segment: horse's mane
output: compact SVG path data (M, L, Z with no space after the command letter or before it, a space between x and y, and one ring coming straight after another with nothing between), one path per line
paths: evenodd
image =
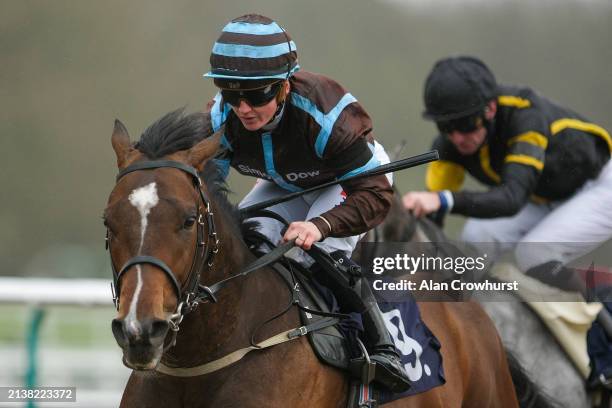
M176 152L188 149L212 134L212 128L209 117L206 113L198 112L187 114L183 107L166 114L148 127L143 133L134 147L151 160L157 160ZM243 236L257 226L252 223L243 223L243 217L236 207L228 199L229 189L222 174L219 170L214 160L208 160L199 176L206 185L207 189L215 203L219 206L221 211L229 215L228 219L237 220L236 227L241 231Z
M166 114L148 127L141 136L139 141L135 144L135 148L152 160L160 159L175 152L188 149L211 134L212 130L208 116L202 112L198 112L186 114L184 108L180 108Z

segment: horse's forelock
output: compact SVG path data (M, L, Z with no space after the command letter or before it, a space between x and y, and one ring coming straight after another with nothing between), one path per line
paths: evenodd
M138 150L150 160L157 160L177 152L189 149L205 138L210 136L213 132L209 117L206 113L198 112L187 114L184 108L180 108L166 114L148 127L134 146ZM242 218L236 207L230 203L227 197L229 190L225 181L214 160L209 160L200 174L201 178L215 203L220 207L222 211L230 215L229 220L238 220L236 227L240 228Z

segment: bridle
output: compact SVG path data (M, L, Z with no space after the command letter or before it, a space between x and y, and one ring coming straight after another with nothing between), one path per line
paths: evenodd
M210 202L205 193L201 179L195 168L180 162L168 160L155 160L135 163L120 171L116 178L117 182L124 176L132 172L162 168L174 168L182 171L191 176L194 186L198 192L202 205L198 206L197 225L197 235L195 255L186 281L182 288L172 271L161 259L148 255L138 255L130 258L117 273L110 248L111 244L111 235L108 227L106 233L106 247L110 255L113 274L113 280L111 287L115 307L119 310L119 296L121 292L121 276L134 265L151 264L161 269L172 284L177 298L177 307L174 313L169 317L168 322L173 333L173 340L167 345L166 349L174 345L180 324L186 314L195 309L199 303L212 302L217 303L216 293L225 287L231 281L238 278L244 278L253 272L275 262L294 246L295 239L289 241L256 260L237 273L208 286L200 284L201 273L205 265L209 268L213 267L214 256L218 253L220 243L216 230ZM264 217L267 211L262 211Z
M213 214L211 210L210 201L205 194L200 176L195 168L180 162L167 160L139 162L122 169L116 177L117 182L126 175L133 172L161 168L174 168L189 174L203 204L198 206L197 223L197 236L195 253L187 279L183 286L178 282L174 273L163 261L155 257L147 255L140 255L130 258L117 273L110 249L111 239L109 227L106 232L106 248L110 253L113 276L111 287L114 305L118 311L121 278L125 272L135 265L150 264L160 268L172 284L177 298L177 309L169 318L170 327L176 334L185 314L193 310L202 299L201 292L207 293L210 289L199 284L202 270L205 264L210 268L213 264L215 254L218 252L220 242L216 232Z
M185 315L196 308L199 303L208 302L218 302L215 294L227 285L232 280L246 277L251 273L275 262L294 246L295 239L285 243L253 262L237 273L208 286L201 285L199 281L204 265L212 267L215 254L219 251L220 242L217 235L211 205L204 191L202 182L196 169L181 162L166 160L155 160L136 163L120 171L116 178L117 182L125 175L137 171L164 168L175 168L189 174L203 204L198 206L197 225L197 235L195 255L184 288L180 285L171 269L160 259L147 255L138 255L129 259L117 273L112 257L110 229L106 230L106 248L110 254L113 277L111 288L115 307L119 309L120 282L124 273L134 265L151 264L161 269L172 284L178 300L177 308L167 321L173 333L171 339L164 348L164 352L175 345L179 327ZM299 305L299 300L297 296L298 284L294 282L294 286L289 287L292 295L290 304L284 311L263 323L264 324L287 312L293 304L309 312L329 317L312 324L285 331L258 344L254 344L254 337L251 338L251 346L236 351L220 359L195 367L187 369L168 367L163 364L157 370L169 375L188 376L199 375L217 370L239 360L251 350L260 350L304 336L309 332L319 330L337 323L339 317L345 319L346 315L306 309ZM275 214L261 211L261 215L277 218Z

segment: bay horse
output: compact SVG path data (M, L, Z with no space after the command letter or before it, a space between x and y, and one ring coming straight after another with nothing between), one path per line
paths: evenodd
M119 171L118 180L111 193L103 216L107 231L107 243L114 273L118 314L112 322L113 335L123 352L124 364L133 369L122 397L121 407L347 407L348 380L340 370L321 364L304 336L266 349L257 349L236 362L202 375L184 377L160 372L163 366L175 372L220 359L257 342L301 326L296 306L288 307L292 300L286 284L272 268L264 267L243 277L226 281L256 259L241 237L241 223L238 212L226 199L226 189L212 160L218 148L222 130L212 135L206 115L201 113L186 114L179 110L167 114L149 127L136 144L132 144L125 126L116 120L111 139ZM441 343L446 383L429 391L389 403L388 407L475 407L517 407L517 401L505 353L494 325L476 303L421 303L422 316ZM211 302L196 304L192 295L198 283L209 290ZM223 289L214 295L212 289L219 282L225 282Z

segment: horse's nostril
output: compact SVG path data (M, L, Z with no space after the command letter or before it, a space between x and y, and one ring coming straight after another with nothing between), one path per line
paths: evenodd
M124 320L115 318L112 322L112 332L119 346L124 347L129 345L142 344L147 344L157 346L163 342L167 333L169 328L169 324L166 320L154 318L138 322L133 322L127 325Z
M155 340L159 340L163 341L167 333L169 328L169 324L166 320L158 319L154 319L151 324L150 336L151 342L155 342Z
M123 346L127 344L127 339L125 333L123 329L123 321L117 318L112 320L112 324L111 324L113 335L117 342L119 346L123 347Z

